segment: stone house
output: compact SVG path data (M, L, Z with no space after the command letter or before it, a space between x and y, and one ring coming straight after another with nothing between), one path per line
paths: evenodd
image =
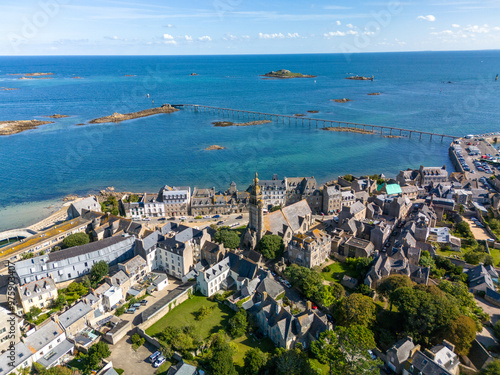
M374 245L370 241L359 239L354 237L350 237L343 245L339 250L339 254L347 257L354 258L364 257L366 258L371 256L374 250Z
M289 261L303 267L312 268L320 265L326 261L331 251L331 237L326 232L315 229L302 234L302 233L295 234L292 238L287 247L287 257Z
M391 348L387 350L386 354L386 358L385 362L388 368L390 368L393 372L397 374L401 374L405 363L408 359L414 355L415 351L420 349L420 345L415 345L411 337L407 337L400 340L394 344Z
M33 307L37 307L43 309L49 308L52 303L58 296L58 292L53 279L49 277L47 277L16 287L16 300L17 304L25 314Z

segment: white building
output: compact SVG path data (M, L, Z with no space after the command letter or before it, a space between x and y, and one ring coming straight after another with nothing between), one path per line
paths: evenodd
M209 297L218 291L224 288L226 284L226 280L230 272L230 258L226 256L222 261L218 263L206 270L199 273L197 277L197 282L200 292L205 296Z
M158 200L163 202L165 209L166 216L187 216L190 210L191 188L189 187L172 187L165 185L160 191L158 196Z
M341 194L342 199L342 203L341 206L344 207L349 207L353 204L355 203L356 199L355 194L350 191L342 191Z
M117 286L111 286L107 291L102 294L103 300L103 304L106 310L110 311L111 310L123 299L122 289Z
M19 318L8 310L0 306L0 352L8 349L11 342L18 342L20 339L20 329L19 331L20 318Z

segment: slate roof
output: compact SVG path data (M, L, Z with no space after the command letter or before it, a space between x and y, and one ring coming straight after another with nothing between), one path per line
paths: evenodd
M19 295L22 300L27 300L44 294L53 291L57 290L54 282L52 278L46 277L47 278L40 279L21 286L17 286Z
M181 360L181 361L176 364L177 365L172 365L169 369L166 375L196 375L197 373L197 369L195 366L185 363Z
M205 271L204 270L205 279L208 281L216 278L220 275L222 274L229 269L230 265L230 260L228 256L221 261Z
M83 245L61 250L54 252L48 253L48 258L50 262L55 262L67 259L73 257L97 251L115 245L119 244L123 242L129 242L133 241L134 237L110 237L102 240L93 242Z
M91 307L84 302L80 302L75 305L59 316L59 321L62 327L66 329L74 323L92 311Z
M47 368L53 365L62 357L69 352L74 349L74 344L67 340L64 340L47 353L41 358L36 362Z
M0 355L0 375L5 375L11 372L14 368L18 366L30 358L33 354L32 352L24 342L18 342L14 347L15 359L10 358L10 351L6 351L6 352ZM14 366L9 366L13 361Z
M282 285L268 277L261 281L256 290L256 291L261 294L265 292L271 297L275 299L276 297L285 291L284 287Z
M400 340L393 345L388 351L392 351L395 352L396 356L397 357L400 364L409 358L411 350L415 349L415 345L410 337L406 337L406 338Z
M281 210L289 223L291 227L294 232L299 230L302 225L304 216L311 215L312 212L306 200L302 200L298 202L286 207Z
M242 259L237 255L231 252L228 253L230 264L231 270L235 272L241 277L247 278L251 280L255 277L258 270L258 265L244 258Z
M412 366L414 367L414 374L421 370L422 375L453 375L453 374L433 361L428 357L418 350L414 355L410 363L409 361L405 367L408 369Z
M118 272L111 276L109 276L109 280L113 286L119 286L121 285L130 279L128 275L122 270L118 271Z
M29 349L33 354L44 348L48 344L59 336L63 334L63 330L60 325L53 321L52 321L40 327L32 334L24 339L24 342Z

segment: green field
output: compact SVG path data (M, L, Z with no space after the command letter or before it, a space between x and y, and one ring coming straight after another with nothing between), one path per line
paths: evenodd
M333 263L329 265L330 271L328 272L321 272L321 276L326 280L331 282L333 281L340 282L340 281L344 275L345 274L352 277L353 275L344 263L336 262Z
M195 295L189 299L174 308L156 323L146 330L146 333L152 336L162 331L168 326L183 327L189 325L194 326L204 340L221 329L225 329L229 319L235 312L225 305L210 301L206 297L199 295ZM259 340L255 339L252 335L246 335L231 341L236 344L237 350L233 357L238 372L242 375L244 363L243 361L246 351L253 347L259 347L262 351L271 353L275 349L273 344L269 339ZM206 318L201 321L196 321L194 313L203 306L213 307L213 311ZM159 369L158 373L166 373L163 364Z

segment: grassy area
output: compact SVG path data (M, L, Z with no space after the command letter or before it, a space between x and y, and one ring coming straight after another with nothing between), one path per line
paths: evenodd
M160 375L166 375L168 371L168 370L172 364L173 363L169 361L165 361L161 366L159 366L157 370L156 368L155 374Z
M327 364L323 364L317 360L311 352L309 352L310 359L309 359L311 366L315 369L319 369L321 370L321 374L325 374L323 375L329 374L329 365Z
M203 339L207 338L212 334L226 327L230 317L234 315L234 311L225 305L210 301L206 297L199 295L195 295L191 298L174 308L156 323L146 330L149 335L153 335L163 330L169 326L181 327L189 325L193 325ZM252 335L246 335L232 341L237 346L237 351L233 357L239 373L243 375L244 365L244 358L246 351L253 347L257 347L265 352L272 353L275 347L269 339L257 340ZM204 306L213 307L212 312L206 318L201 321L196 321L194 313ZM164 363L157 371L158 374L165 374L168 367L164 369Z
M167 326L178 327L193 325L202 338L206 338L222 329L226 327L228 320L234 313L229 307L210 301L205 296L196 295L174 308L161 319L145 331L151 336L164 330ZM202 306L215 307L211 313L206 318L201 321L195 320L195 312L199 310Z
M71 368L75 368L79 370L79 371L83 373L84 369L83 365L83 361L80 360L76 358L75 358L69 362L68 363L67 365Z
M330 271L328 272L321 272L322 277L326 280L331 282L334 281L340 281L344 275L345 274L352 277L355 276L352 273L344 263L336 262L333 263L329 265Z
M457 257L461 258L463 257L463 253L458 251L437 249L439 250L436 250L436 254L439 255L447 257L454 257L459 256Z
M495 266L499 266L500 262L500 251L499 249L495 249L492 247L489 248L492 257L493 257Z
M233 231L237 233L239 237L240 236L241 237L244 233L247 227L245 226L239 226L241 227L232 228L231 231Z

